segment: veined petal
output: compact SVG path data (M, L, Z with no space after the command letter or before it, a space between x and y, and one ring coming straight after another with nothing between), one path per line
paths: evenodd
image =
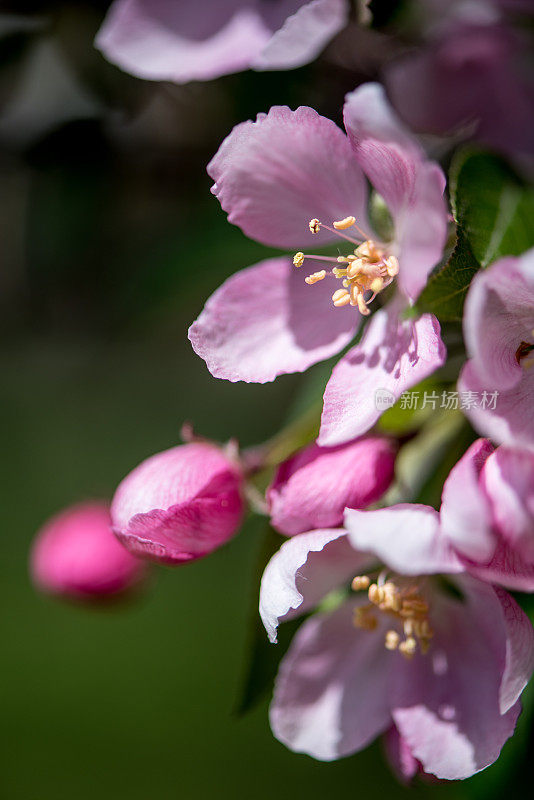
M493 390L505 391L517 386L524 376L524 371L516 356L518 348L522 341L531 342L534 338L534 249L519 258L512 257L501 259L475 276L467 294L464 316L464 335L469 355L473 361L475 370L486 386Z
M529 619L516 602L508 593L499 587L494 587L495 593L501 605L506 638L506 653L505 666L500 685L500 706L501 714L505 714L516 702L529 681L534 669L534 629Z
M298 67L313 60L336 34L344 28L348 20L349 10L349 0L312 0L312 2L306 3L293 14L286 19L281 28L274 32L267 44L252 62L251 67L258 70L289 69Z
M356 552L351 546L344 529L315 530L295 536L284 543L268 564L263 575L260 590L260 615L270 640L276 642L277 628L280 621L300 614L313 607L330 591L346 583L373 560Z
M209 13L195 0L116 0L109 11L94 43L107 59L129 73L148 80L165 80L181 83L197 80L207 80L248 68L257 54L270 40L272 32L258 11L234 0L218 0L210 6Z
M400 320L398 304L393 304L375 313L368 324L361 342L348 352L335 367L324 394L324 405L318 442L322 446L331 446L343 443L368 431L383 412L379 402L382 397L395 401L407 390L432 373L443 364L446 358L446 350L441 339L439 323L433 315L425 314L417 320Z
M396 453L396 447L392 441L380 436L368 436L335 448L322 448L313 443L280 465L267 492L272 527L287 535L293 535L314 529L342 525L344 508L363 508L377 501L389 487L393 479Z
M431 648L426 656L417 654L411 662L398 663L394 685L393 720L414 757L420 761L425 771L447 780L467 778L495 761L507 739L512 735L520 709L519 703L509 705L524 679L524 674L512 691L513 682L506 675L507 665L513 661L523 675L523 658L512 658L508 645L510 630L504 619L503 608L498 595L491 586L468 576L455 578L463 595L463 601L436 592L432 598L430 622L434 631ZM501 706L510 708L503 715Z
M365 599L354 599L330 614L315 615L304 623L295 636L288 651L280 665L270 711L270 721L274 735L293 751L306 753L319 760L330 761L362 749L391 725L389 690L392 677L391 670L397 659L384 649L386 621L381 619L376 630L368 631L355 629L353 622L354 609Z
M482 482L491 503L495 523L500 534L509 545L515 549L529 562L534 562L534 452L522 449L501 446L486 461L482 474Z
M196 353L205 360L212 375L226 380L264 383L275 379L278 375L303 371L313 364L337 353L347 344L355 333L360 320L354 309L335 309L330 300L331 286L328 279L309 287L287 257L267 260L234 274L211 296L201 314L189 330L189 338Z
M532 412L534 393L534 369L525 370L523 377L515 386L507 390L498 390L483 377L482 378L474 359L467 362L461 371L458 386L459 392L474 392L480 398L485 391L489 397L494 391L498 392L494 409L490 402L483 407L480 403L464 409L464 413L477 431L498 443L523 447L534 448L534 429Z
M495 551L496 537L492 530L492 514L490 502L480 482L480 474L487 459L493 451L492 445L486 440L480 439L469 448L451 471L444 485L440 514L442 531L444 535L460 553L475 561L489 560Z
M375 83L364 84L347 96L344 109L345 126L358 162L377 192L383 197L393 217L395 225L395 239L400 266L398 283L409 298L415 299L425 285L429 272L441 257L447 231L447 211L443 196L446 180L438 164L426 160L423 150L394 113L387 100L383 87Z
M284 106L275 106L266 114L260 114L255 122L249 121L237 125L225 140L208 166L208 173L215 181L212 191L218 198L231 223L238 225L246 235L263 243L283 248L303 249L339 239L323 231L314 236L309 231L309 221L315 217L327 223L353 215L365 225L366 184L347 138L335 124L308 107L299 107L295 112Z
M413 504L402 504L378 510L366 511L347 509L345 513L345 524L350 541L354 548L362 552L372 553L391 569L404 575L426 575L436 573L456 573L464 571L462 565L449 544L440 533L439 514L431 507Z

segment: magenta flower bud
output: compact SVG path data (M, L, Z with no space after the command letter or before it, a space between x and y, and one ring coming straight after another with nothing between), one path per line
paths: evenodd
M243 476L238 465L217 446L205 442L184 444L157 454L145 460L121 482L113 499L111 511L113 531L126 548L136 555L161 563L176 565L208 555L236 534L242 522L244 507L242 495Z
M30 569L33 582L41 590L52 594L80 599L98 599L122 593L132 588L142 577L146 569L145 565L122 547L111 531L111 522L108 504L102 501L92 501L70 507L52 518L38 533L31 552Z
M394 475L396 448L393 442L383 437L369 436L356 439L346 444L335 447L320 447L315 443L307 447L279 466L273 481L267 491L267 498L273 527L285 535L292 535L315 529L334 527L342 524L345 508L363 508L377 501L389 487Z

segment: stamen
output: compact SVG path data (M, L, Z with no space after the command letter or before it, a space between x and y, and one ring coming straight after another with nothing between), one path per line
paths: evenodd
M335 292L332 296L332 300L335 307L340 307L348 305L350 302L350 294L344 289L340 289Z
M386 633L385 640L385 648L392 651L397 649L399 645L400 641L400 637L398 633L394 630L390 630Z
M333 225L336 230L343 230L347 229L351 227L355 224L356 220L354 216L348 216L342 220L333 222Z
M324 279L326 275L326 270L321 270L310 275L305 278L305 282L310 285L314 284Z
M351 588L355 591L358 591L368 589L370 582L370 578L366 575L361 576L355 576L351 584Z
M309 228L312 234L316 234L323 228L342 237L356 246L353 252L336 258L316 255L306 255L300 251L295 254L293 262L298 269L307 258L347 265L342 267L332 267L331 275L342 282L343 289L337 290L332 296L332 301L335 307L353 306L358 308L359 313L367 317L370 313L369 304L391 283L400 270L397 257L388 254L385 246L368 238L364 241L356 240L342 232L354 226L365 236L364 232L359 229L352 215L343 219L334 221L332 228L315 218L309 221ZM310 275L305 279L307 284L313 284L330 274L325 269Z

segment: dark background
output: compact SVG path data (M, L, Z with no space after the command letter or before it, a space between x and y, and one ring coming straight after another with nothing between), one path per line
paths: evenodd
M248 446L277 432L309 377L286 377L264 387L214 381L189 346L185 333L211 291L229 274L269 254L227 223L210 191L205 165L234 124L276 103L309 104L338 120L343 95L361 80L374 77L383 42L379 36L348 70L332 55L294 73L245 73L210 83L179 87L141 82L108 65L91 45L108 3L36 3L1 4L1 9L33 12L34 29L3 34L0 15L0 276L1 472L2 558L0 563L3 604L0 626L2 650L0 796L10 800L189 798L278 798L407 794L384 767L379 744L358 756L327 765L290 753L271 736L267 719L267 701L243 718L235 712L246 667L251 618L255 616L262 524L251 518L238 538L208 559L174 571L157 568L145 596L128 605L98 610L66 605L35 593L27 574L27 553L33 536L45 519L66 505L90 497L110 497L121 478L144 457L178 442L182 421L191 420L199 432L220 441L235 437ZM460 798L499 797L504 790L521 792L522 780L531 777L526 715L522 734L509 743L498 765L464 784L416 786L416 793Z

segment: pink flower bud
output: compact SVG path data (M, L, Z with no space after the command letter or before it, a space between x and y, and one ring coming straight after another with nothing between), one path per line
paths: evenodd
M234 536L241 524L244 511L242 495L243 477L238 466L217 446L207 443L188 443L157 454L144 461L121 482L113 499L111 511L113 530L121 542L134 554L158 562L176 565L205 556Z
M267 498L273 527L288 536L315 529L335 527L343 523L344 508L363 508L377 501L389 487L393 478L396 450L392 442L382 437L369 436L356 439L347 444L334 447L320 447L315 443L307 447L279 466L273 481L267 491Z
M81 599L96 599L121 593L129 589L140 580L145 570L145 565L129 553L117 540L111 530L111 522L108 503L93 501L70 507L52 518L38 533L31 552L30 570L33 581L38 588L49 593Z

